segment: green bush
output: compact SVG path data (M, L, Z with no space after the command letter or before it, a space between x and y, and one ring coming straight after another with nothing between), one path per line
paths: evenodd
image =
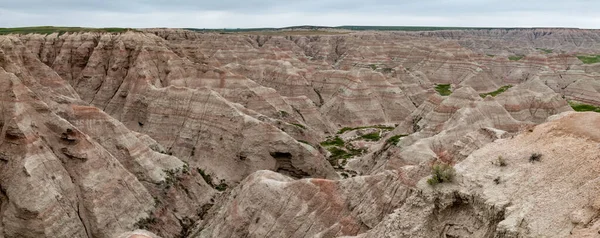
M451 85L449 84L437 84L435 87L435 89L439 94L443 96L447 96L451 95L452 91L451 90Z
M386 144L391 144L395 145L399 142L401 138L408 136L406 135L396 135L391 137L386 140Z
M345 150L341 149L337 147L330 147L326 149L331 153L330 159L346 159L352 157L352 154L349 153Z
M384 130L389 131L394 129L396 128L388 126L380 125L373 125L375 126L370 126L352 127L345 127L341 129L336 133L338 134L342 134L348 131L350 131L362 129L366 129L371 128Z
M374 132L372 133L366 134L361 136L361 138L369 141L379 141L380 139L380 137L379 132Z
M514 86L510 85L506 85L501 87L495 91L487 93L484 93L480 94L480 97L484 98L489 95L492 95L490 96L494 97L506 91L510 88Z
M342 139L337 136L333 138L331 138L325 141L320 143L323 146L336 146L343 147L345 143Z
M453 167L447 164L437 164L432 167L432 177L427 180L427 183L432 186L434 186L441 183L449 183L453 181L455 175L455 171Z
M211 186L212 187L214 187L211 176L210 175L205 173L205 171L199 168L197 168L197 172L200 174L207 184Z
M225 191L228 187L228 186L225 182L224 184L224 180L222 180L220 184L214 187L216 190L221 191Z
M509 56L508 59L512 61L518 61L524 58L524 56L523 56L517 55L519 56Z

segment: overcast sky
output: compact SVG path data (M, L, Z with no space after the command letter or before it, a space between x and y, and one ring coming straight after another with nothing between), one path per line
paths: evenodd
M43 25L101 27L126 27L221 28L278 27L301 25L317 25L328 26L351 25L408 26L456 26L517 27L563 27L600 28L600 1L594 0L413 0L409 1L401 0L249 0L242 1L226 0L43 0L0 0L0 27L36 26Z

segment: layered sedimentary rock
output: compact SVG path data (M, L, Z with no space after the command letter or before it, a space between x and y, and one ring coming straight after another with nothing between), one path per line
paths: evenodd
M571 110L567 100L599 106L598 64L583 64L575 55L597 54L597 31L568 29L532 29L422 32L352 32L314 35L278 34L273 35L200 33L182 30L155 29L122 33L90 33L0 36L0 129L0 237L435 237L500 237L590 235L597 228L593 173L580 168L594 168L596 114L560 114ZM433 164L456 165L455 181L434 186L426 184ZM536 127L558 113L562 118ZM578 197L570 203L560 203L567 195ZM542 155L540 159L529 159L534 152Z
M238 187L233 190L227 199L216 205L223 208L210 215L210 221L192 237L332 237L352 235L363 233L379 223L383 216L401 205L413 191L407 186L401 183L397 174L389 172L367 177L359 177L338 181L316 179L294 180L288 177L268 171L259 171L245 179Z
M457 174L456 183L439 185L433 188L422 179L416 183L410 183L405 172L378 174L338 181L308 179L295 181L275 173L263 171L255 173L242 182L214 214L214 218L192 237L262 237L266 236L287 237L355 237L500 237L543 236L578 237L595 233L598 226L595 218L598 214L597 203L598 198L594 159L597 153L597 125L600 115L593 113L570 113L513 138L501 139L474 152L467 158L456 165ZM532 159L533 154L539 154L538 159ZM498 164L499 158L503 160L503 164Z

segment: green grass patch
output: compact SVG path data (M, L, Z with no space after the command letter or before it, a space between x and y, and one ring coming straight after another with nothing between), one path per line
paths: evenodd
M600 61L600 55L593 55L589 56L577 56L577 58L585 64L590 64L599 63Z
M352 157L352 154L348 152L347 151L337 147L330 147L326 149L331 153L330 159L336 160L339 159L346 159Z
M370 64L369 66L372 70L376 70L378 68L377 65L373 64Z
M480 94L480 97L484 98L489 95L492 95L490 96L494 97L504 92L510 88L514 86L510 85L505 85L507 86L503 86L496 90L492 92L486 93L484 93Z
M408 136L406 135L396 135L391 137L386 140L386 144L391 144L395 145L399 142L401 138Z
M326 141L320 144L325 147L330 153L330 155L327 160L333 167L340 168L344 165L349 158L363 154L366 152L366 149L357 149L353 147L350 143L346 144L342 139L336 136L335 138L331 138ZM341 164L340 160L343 160Z
M540 48L536 48L536 49L541 51L545 53L545 54L549 54L553 53L553 50L551 49Z
M585 104L573 101L569 101L569 104L575 111L580 112L596 112L600 113L600 107L595 106L593 105Z
M380 136L379 134L381 133L377 132L373 132L373 133L366 134L361 136L361 138L369 141L378 141L380 140Z
M518 61L524 58L524 56L523 56L517 55L519 56L509 56L508 59L512 61Z
M56 33L63 34L69 32L100 32L115 33L119 33L129 31L138 31L131 28L93 28L71 27L66 27L44 26L39 26L37 27L30 27L8 28L0 28L0 35L13 34L49 34Z
M440 95L444 96L448 96L452 94L451 87L451 85L449 84L437 84L435 87L435 89Z
M325 141L320 143L321 145L326 147L329 146L336 146L343 147L345 144L345 142L340 138L336 136L335 138L331 138Z
M489 54L485 55L492 58L496 56L492 54Z
M387 130L392 130L396 128L387 126L380 125L374 125L376 126L371 126L353 127L345 127L341 129L336 133L338 134L342 134L346 132L355 130L372 128L376 129Z
M329 158L330 163L334 166L336 166L336 165L335 161L339 159L348 159L354 156L357 156L362 154L366 152L366 151L361 149L347 148L343 149L335 146L333 147L328 147L327 149L331 154Z

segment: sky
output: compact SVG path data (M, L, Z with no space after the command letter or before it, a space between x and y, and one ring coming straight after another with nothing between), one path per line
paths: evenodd
M0 27L43 26L121 27L141 28L160 27L183 28L233 28L278 27L305 25L334 26L349 25L390 26L446 26L469 27L559 27L600 28L600 1L594 0L413 0L409 1L401 0L256 0L235 1L231 0L47 0L0 0Z

